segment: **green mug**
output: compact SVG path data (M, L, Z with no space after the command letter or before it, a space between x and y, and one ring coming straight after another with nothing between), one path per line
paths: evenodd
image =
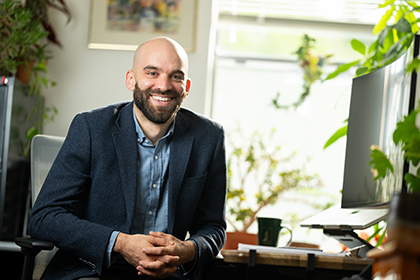
M292 239L292 231L290 227L286 225L281 225L282 221L281 219L276 218L258 217L258 245L271 246L278 247L279 235L280 231L284 228L290 232L290 236L289 240L286 245L287 247L291 243Z

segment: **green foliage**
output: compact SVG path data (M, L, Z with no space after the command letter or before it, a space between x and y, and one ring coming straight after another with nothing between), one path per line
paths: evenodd
M239 129L228 134L228 146L231 150L228 157L228 182L227 205L228 213L227 220L233 226L235 230L239 230L236 226L237 222L242 223L242 231L246 231L252 224L255 221L257 213L265 206L275 204L283 193L293 189L299 189L314 188L320 185L319 178L315 175L311 175L306 172L304 164L297 167L293 167L296 153L287 154L281 146L270 144L273 136L274 131L269 135L264 135L256 131L249 137L245 136Z
M48 7L54 8L64 13L70 18L70 14L64 0L27 0L24 6L20 1L8 0L0 1L0 76L15 76L20 66L23 71L27 71L29 78L29 89L28 96L36 98L36 104L31 112L23 112L31 125L24 137L26 141L20 140L25 143L22 152L23 156L28 156L32 137L41 132L43 125L54 120L57 110L54 106L50 107L45 107L42 90L54 86L55 82L51 81L48 76L47 63L52 57L51 53L47 48L50 42L60 45L48 20Z
M346 125L336 131L328 140L325 144L324 146L324 150L325 149L338 140L338 139L347 135L347 131L348 125ZM348 121L347 119L346 122Z
M366 46L361 42L355 39L351 41L352 48L363 56L357 63L353 62L341 66L334 72L334 75L329 75L325 80L331 79L335 77L339 74L347 71L354 66L358 67L356 71L357 76L371 72L394 61L404 53L413 41L414 36L419 30L418 21L414 13L420 8L416 3L408 1L387 1L378 8L388 8L385 12L380 21L373 27L373 34L377 36L377 40L369 46L367 53ZM394 23L390 23L393 19Z
M386 10L385 11L379 22L373 27L373 34L378 37L368 48L361 42L355 39L351 41L352 48L357 52L363 56L360 59L346 64L341 65L333 72L326 76L324 81L332 79L354 67L357 67L356 72L356 77L362 75L369 73L379 68L387 65L391 63L401 56L408 48L411 44L415 35L419 30L418 23L420 19L417 19L415 13L420 11L420 7L414 1L403 1L387 0L377 8ZM407 67L407 71L419 70L420 64L419 58L415 58ZM346 135L342 135L342 127L334 135L340 133L341 137L330 138L324 146L329 146L342 137Z
M394 169L391 163L386 156L377 146L373 145L371 148L371 156L372 160L369 163L369 165L373 165L373 170L375 170L374 175L374 179L376 180L380 178L385 178L388 172L388 171L393 173Z
M380 226L381 222L380 223L373 225L374 233L367 238L366 241L369 242L374 238L378 240L376 240L376 245L374 246L378 247L380 246L384 243L386 236L386 229L387 227L385 223L383 226Z
M326 55L324 56L315 54L314 49L314 45L316 40L310 37L305 33L302 39L302 44L294 54L298 56L298 62L303 71L303 77L304 81L303 88L303 92L297 101L290 105L281 105L279 101L280 93L278 92L276 96L277 97L272 100L272 104L278 109L288 109L292 107L296 108L301 105L310 94L311 87L313 83L321 78L322 73L322 67L324 63L331 55Z
M29 62L38 63L51 57L46 49L47 44L43 41L48 36L48 32L44 31L41 23L38 19L34 19L31 10L25 8L20 2L11 0L6 0L0 3L0 75L9 76L15 74L19 65L27 64Z
M401 145L401 148L404 153L404 158L406 162L411 163L414 167L418 167L420 162L420 133L419 129L416 125L416 119L420 110L419 106L414 110L401 121L397 123L397 126L393 134L393 140L396 145ZM377 172L377 174L374 179L384 178L387 174L387 172L393 172L393 168L392 165L386 156L378 149L373 149L371 155L372 159L370 163ZM416 174L406 174L404 179L408 188L412 192L416 192L420 191L420 169L417 169Z

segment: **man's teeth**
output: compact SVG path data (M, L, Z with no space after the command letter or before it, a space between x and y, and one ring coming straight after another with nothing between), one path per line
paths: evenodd
M169 97L164 97L156 96L152 96L155 100L162 101L168 101L172 99Z

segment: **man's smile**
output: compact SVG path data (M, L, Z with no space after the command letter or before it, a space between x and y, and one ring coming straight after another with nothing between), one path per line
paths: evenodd
M167 102L173 99L173 97L165 97L161 96L151 95L152 98L158 101L165 102Z

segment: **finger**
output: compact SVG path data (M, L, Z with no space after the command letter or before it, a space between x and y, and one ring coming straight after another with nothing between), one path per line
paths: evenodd
M155 261L141 261L139 265L139 267L141 267L148 270L160 270L164 268L165 267L165 263L159 260Z
M177 267L179 263L180 259L180 257L179 256L175 256L165 255L166 256L159 257L159 260L164 263L167 267Z
M144 247L142 250L143 253L149 255L156 255L158 256L163 255L170 254L171 250L167 247Z
M155 246L165 246L172 245L173 243L173 241L163 238L165 237L159 236L160 237L154 236L149 236L149 240L148 238L149 243L150 243Z
M169 267L177 266L179 262L180 258L179 256L163 255L156 258L156 259L151 261L143 260L143 264L139 264L148 269L158 269L161 267L157 267L156 264L152 264L157 261L162 263L166 266L171 266Z
M175 238L173 235L162 233L164 232L156 232L150 231L149 234L151 236L164 239L170 244L174 244Z
M157 277L159 273L158 271L153 269L154 270L148 269L146 268L141 265L137 266L136 268L138 271L138 275L147 275L153 277ZM162 269L163 271L163 268Z

